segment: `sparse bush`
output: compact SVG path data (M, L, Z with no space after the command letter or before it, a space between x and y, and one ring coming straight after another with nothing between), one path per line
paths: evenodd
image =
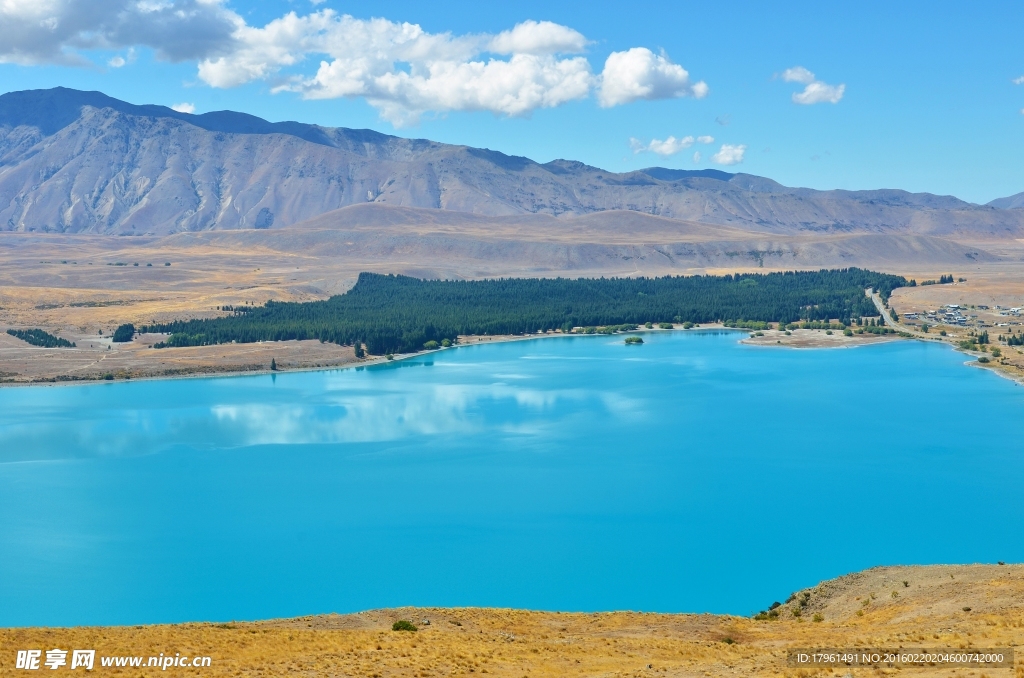
M816 613L813 617L812 620L815 622L820 622L824 621L824 617L820 614Z
M413 623L407 620L397 620L392 626L392 630L397 632L401 631L416 632L417 628Z

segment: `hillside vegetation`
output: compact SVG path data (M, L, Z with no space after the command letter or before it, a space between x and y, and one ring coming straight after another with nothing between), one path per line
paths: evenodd
M0 645L6 648L96 648L97 674L116 676L163 675L154 669L100 668L100 657L181 653L212 658L211 666L200 670L172 668L165 675L244 676L326 675L377 678L460 676L530 677L539 678L753 676L779 678L909 676L1024 677L1024 664L1019 657L1014 668L884 667L795 668L788 663L789 654L797 649L908 648L974 649L1020 647L1024 642L1024 566L971 565L877 568L831 580L793 594L793 601L775 608L781 614L769 619L707 614L661 614L636 612L568 613L472 608L406 608L255 622L104 627L0 629ZM14 654L0 661L0 677L26 674L13 668ZM392 630L403 620L416 627L417 631Z
M422 280L410 277L362 273L351 291L323 301L296 303L269 302L264 306L229 307L232 316L214 319L180 321L144 327L143 331L173 334L163 345L173 347L224 343L312 339L340 344L364 343L371 354L420 350L426 342L455 341L459 335L531 334L540 331L653 322L778 321L848 319L877 313L863 290L873 287L885 297L894 289L910 283L903 277L856 269L809 272L647 278L577 279L506 279L475 281Z

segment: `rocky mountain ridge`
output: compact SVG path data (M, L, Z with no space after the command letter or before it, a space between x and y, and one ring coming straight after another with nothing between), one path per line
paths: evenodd
M888 233L985 238L1024 237L1024 210L1002 209L1003 204L975 205L953 197L893 190L851 191L790 188L763 177L712 170L689 171L654 168L616 174L575 161L557 160L543 164L490 150L391 136L372 131L322 127L295 122L274 123L230 110L191 116L160 106L134 106L99 93L57 88L0 95L0 230L119 234L167 234L185 231L277 228L303 222L345 206L374 203L489 216L544 214L559 217L620 210L771 234L852 233Z

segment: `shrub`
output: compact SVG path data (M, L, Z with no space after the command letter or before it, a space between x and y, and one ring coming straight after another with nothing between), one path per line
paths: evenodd
M452 344L452 340L446 338L442 340L441 345L443 347L450 347Z
M824 617L820 614L815 614L812 619L815 622L820 622L824 621Z
M133 324L127 323L119 326L115 331L111 341L121 343L130 342L133 338L136 330Z
M439 346L438 342L434 340L429 340L422 345L425 350L436 350Z
M670 323L664 322L662 322L658 325L660 329L673 329L673 325Z
M653 328L653 324L649 321L644 324L644 325L646 329L651 329Z
M112 373L107 373L103 375L103 379L108 381L114 379L114 377Z
M634 336L630 336L625 339L625 344L630 345L636 345L645 343L641 337Z
M417 631L417 627L411 622L407 620L397 620L392 626L392 630L398 632L402 631L415 632Z
M844 336L851 337L854 335L853 331L848 328L843 331Z
M683 328L686 329L690 329L694 327L694 323L689 321L683 323Z
M948 335L947 334L946 330L940 330L939 334L944 337Z
M390 361L393 360L394 360L394 358L393 354L389 353L385 355L386 360Z
M978 362L981 363L989 363L990 359L986 356L982 356L978 358Z
M826 330L825 334L827 335L831 335L833 334L832 330Z

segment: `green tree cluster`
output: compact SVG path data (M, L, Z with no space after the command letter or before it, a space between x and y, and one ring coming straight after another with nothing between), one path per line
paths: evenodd
M112 338L113 342L123 343L131 341L136 333L136 329L134 325L130 323L119 325L115 331Z
M62 347L71 348L76 347L76 344L69 341L46 332L41 329L30 329L26 330L8 329L7 333L32 345L47 348L55 348Z
M863 291L869 287L884 295L908 283L903 277L852 268L809 272L646 278L576 279L503 279L476 281L423 280L401 276L362 273L350 292L317 302L274 302L233 311L232 315L215 319L179 321L145 327L142 331L169 332L172 336L162 345L177 346L240 342L311 339L347 345L363 342L370 354L417 351L429 341L455 340L459 335L532 334L543 331L582 327L610 333L632 329L649 318L673 318L682 323L706 323L741 317L746 322L826 322L830 319L866 316L874 307Z

